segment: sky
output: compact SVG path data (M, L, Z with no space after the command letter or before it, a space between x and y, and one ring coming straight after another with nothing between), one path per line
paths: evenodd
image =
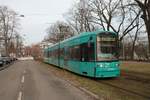
M24 38L25 40L25 45L29 45L38 43L42 41L46 35L46 31L45 31L47 27L51 24L56 22L57 21L65 21L65 17L64 14L69 11L74 4L75 2L75 0L0 0L0 5L4 5L10 7L8 8L12 9L21 15L23 15L26 17L20 18L21 28L20 32Z

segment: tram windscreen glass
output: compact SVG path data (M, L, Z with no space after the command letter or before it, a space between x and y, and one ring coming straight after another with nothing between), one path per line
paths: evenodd
M97 60L100 60L98 61L103 60L110 60L117 59L117 51L118 53L117 49L118 51L117 46L117 40L116 36L112 35L100 35L102 36L98 36L97 39Z

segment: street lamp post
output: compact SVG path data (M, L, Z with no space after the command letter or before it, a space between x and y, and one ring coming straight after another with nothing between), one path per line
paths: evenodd
M20 44L21 46L20 42L21 44L21 37L20 36L16 34L16 38L15 36L16 40L16 57L19 57L21 54L21 49ZM21 14L16 14L16 17L20 17L21 18L25 17L25 15Z

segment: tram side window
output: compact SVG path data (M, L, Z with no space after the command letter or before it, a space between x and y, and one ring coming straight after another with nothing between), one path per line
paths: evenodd
M49 56L49 52L48 50L46 55L47 55L48 58Z
M53 58L53 54L54 55L52 50L51 53L51 58Z
M44 51L44 57L47 57L47 53L48 52Z
M52 57L52 51L50 51L50 57Z
M57 57L56 50L54 50L53 53L53 57L56 58Z
M52 55L53 53L53 58L55 58L55 51L53 49Z
M84 61L94 61L95 60L95 56L94 43L84 43L80 45L80 47L81 59L79 60Z
M44 51L44 57L48 57L46 55L46 51Z
M46 57L50 56L49 55L48 56L49 52L48 50L46 53Z
M59 55L62 60L63 57L63 48L61 48L59 52Z
M75 60L75 52L74 47L70 47L69 49L70 49L69 53L70 51L70 58L71 60Z
M59 59L58 58L58 50L56 48L55 53L55 58Z
M68 59L66 60L71 59L71 57L70 48L66 47L65 46L64 53L64 58L65 60Z
M73 46L69 48L69 59L74 60L80 60L80 46L76 45L77 46Z
M51 51L48 51L48 57L51 57Z
M52 55L53 53L53 58L55 58L55 51L53 49Z
M53 51L49 51L49 57L52 57L52 53L51 52Z
M80 60L81 56L80 55L80 46L76 46L72 49L74 49L74 59L76 60Z
M68 58L72 60L74 58L73 55L73 48L71 47L69 48L67 49L69 49L68 52L69 52L68 55L69 55Z

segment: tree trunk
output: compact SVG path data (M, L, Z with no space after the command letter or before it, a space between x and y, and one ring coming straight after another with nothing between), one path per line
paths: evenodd
M149 54L148 55L150 59L150 0L147 1L147 0L144 1L146 2L142 3L142 2L138 0L134 0L137 2L143 13L143 15L141 16L143 19L144 20L147 32L148 40L149 50Z
M150 57L150 26L148 23L147 27L148 39L149 48L149 52L148 56ZM150 23L150 21L148 22L149 23Z
M149 46L149 52L148 52L149 53L148 56L150 57L150 12L149 13L147 13L148 15L144 15L144 16L147 16L144 18L144 21L146 26L147 36L148 36L148 46ZM148 10L147 10L148 11ZM146 11L145 12L146 12ZM145 13L146 14L146 13Z
M134 60L134 56L135 48L135 44L137 37L137 32L136 34L132 45L131 54L131 60Z
M8 51L8 42L9 41L5 40L5 56L9 56Z

